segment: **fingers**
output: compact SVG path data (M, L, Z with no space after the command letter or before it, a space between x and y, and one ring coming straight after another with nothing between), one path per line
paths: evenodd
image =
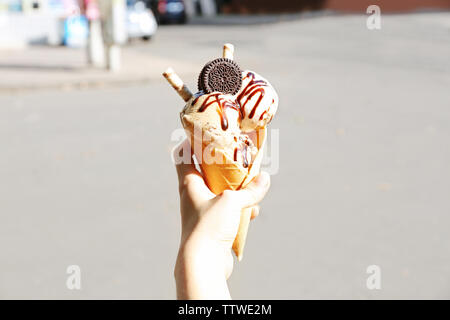
M201 174L195 167L194 161L192 157L190 144L188 139L186 139L173 150L173 160L176 166L178 177L180 194L185 190L187 190L190 196L194 197L194 195L206 199L213 198L214 194L208 188ZM270 186L270 178L269 174L265 172L261 172L257 177L253 179L247 187L238 191L229 191L225 194L231 195L233 202L243 208L255 206L263 199ZM252 216L255 217L259 214L259 208L252 209Z
M175 164L179 182L179 188L180 194L185 190L187 190L193 194L197 193L206 197L210 197L210 190L206 185L202 176L200 172L196 169L193 157L192 158L191 147L188 139L186 139L174 148L172 156L173 160Z
M261 172L247 187L238 191L235 191L233 195L236 200L243 208L257 205L264 197L268 190L270 186L270 178L269 174L265 172Z
M195 167L193 159L191 153L190 143L189 143L188 139L184 139L179 145L174 148L172 155L173 162L175 163L177 173L180 184L181 185L184 179L187 175L192 174L198 173Z

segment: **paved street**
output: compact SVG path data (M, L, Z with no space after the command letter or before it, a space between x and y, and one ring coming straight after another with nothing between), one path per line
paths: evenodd
M233 298L289 299L334 298L370 299L411 298L450 298L450 169L450 68L449 13L382 16L382 30L368 31L365 16L322 16L272 24L167 26L162 28L150 43L133 43L125 49L125 55L139 58L143 65L132 64L140 75L148 73L144 80L134 82L131 70L122 84L78 89L63 86L0 93L0 298L62 299L103 298L173 299L175 295L173 272L180 232L176 174L170 159L170 150L176 143L170 136L180 126L178 114L184 104L159 74L170 64L175 68L190 87L194 89L198 72L205 62L221 55L222 43L230 42L236 45L236 59L241 66L258 72L270 80L280 95L279 111L271 126L274 131L272 149L266 168L272 172L272 188L262 204L261 215L252 223L243 262L236 264L230 283ZM69 291L66 287L66 267L79 264L82 274L82 290ZM382 290L367 290L368 265L379 265L382 273ZM54 69L36 66L32 71L23 68L23 81L28 83L27 72L35 72L44 78L58 79ZM0 72L11 72L2 61ZM73 52L77 62L84 52ZM56 64L65 64L63 56Z

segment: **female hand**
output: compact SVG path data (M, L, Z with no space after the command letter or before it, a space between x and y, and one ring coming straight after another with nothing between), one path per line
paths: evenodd
M180 246L175 269L175 275L177 286L177 295L179 299L229 299L230 297L226 281L231 274L233 266L233 259L231 249L238 230L242 208L252 207L252 218L256 217L259 213L258 203L263 199L270 186L270 177L267 173L263 172L252 181L246 188L236 191L227 190L217 196L209 190L201 174L195 167L192 156L187 157L181 153L191 153L189 141L185 139L174 151L174 159L180 159L180 154L185 161L176 164L179 183L180 205L182 228Z

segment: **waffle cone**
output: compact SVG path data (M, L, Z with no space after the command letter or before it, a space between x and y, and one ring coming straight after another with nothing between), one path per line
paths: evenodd
M216 148L214 152L215 159L221 159L221 163L208 163L203 157L206 145L201 144L201 148L195 146L196 142L192 133L187 130L190 134L191 140L191 146L197 159L202 159L200 165L204 179L212 192L217 195L221 194L225 190L238 190L245 187L259 174L263 153L263 149L266 136L266 128L260 130L251 137L254 143L258 148L258 152L255 158L248 168L245 168L240 164L236 162L227 155L231 154ZM232 247L235 254L239 261L242 260L244 248L248 231L249 224L251 217L252 208L244 208L241 213L241 218L237 234Z

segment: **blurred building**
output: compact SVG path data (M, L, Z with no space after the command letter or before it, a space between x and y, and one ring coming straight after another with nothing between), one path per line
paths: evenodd
M32 43L61 44L61 35L62 29L61 25L66 17L79 9L78 0L0 0L0 47L20 47Z
M368 0L276 0L216 0L222 13L238 13L242 14L259 13L274 13L295 12L313 10L320 10L327 9L345 12L364 12L368 6L375 4L381 7L382 12L408 12L420 10L437 9L450 9L450 0Z

